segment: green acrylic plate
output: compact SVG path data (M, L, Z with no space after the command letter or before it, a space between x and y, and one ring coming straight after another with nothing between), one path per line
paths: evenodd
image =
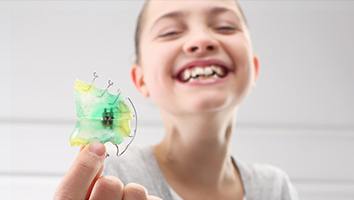
M130 99L125 97L120 94L114 95L102 89L97 88L90 84L84 82L76 79L74 88L75 90L75 99L77 120L75 128L70 138L70 144L73 146L78 146L85 145L92 142L97 141L104 143L110 142L117 145L122 143L125 137L133 139L135 135L137 122L137 118L135 109ZM135 127L130 127L133 122Z

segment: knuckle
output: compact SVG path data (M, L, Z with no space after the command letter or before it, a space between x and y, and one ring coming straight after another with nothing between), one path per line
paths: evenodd
M99 166L99 159L93 156L89 155L85 155L85 156L78 159L76 164L79 170L84 173L89 173L96 170Z
M106 177L102 177L98 179L96 183L99 187L104 189L106 191L110 193L115 193L122 194L123 192L124 186L122 182L117 178L112 176L108 176Z
M77 165L80 170L80 171L84 172L88 172L94 170L95 168L95 166L93 165L94 164L86 160L80 160L77 164Z
M124 196L129 196L129 198L134 199L147 199L147 192L145 188L141 185L133 183L129 183L124 189Z

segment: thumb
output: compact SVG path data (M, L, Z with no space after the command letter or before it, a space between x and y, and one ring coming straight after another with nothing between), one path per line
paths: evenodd
M91 185L95 178L98 174L103 165L103 162L105 158L105 146L100 143L96 142L86 146L80 151L73 164L62 180L55 195L55 199L59 200L68 199L84 199L88 193Z

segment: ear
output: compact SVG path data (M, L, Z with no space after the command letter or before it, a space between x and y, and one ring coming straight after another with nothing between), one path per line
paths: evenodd
M259 77L260 65L258 56L255 55L253 58L253 62L254 70L255 74L254 72L254 85L255 83L258 79Z
M142 67L136 64L134 64L131 69L131 78L135 86L141 94L145 97L149 97L149 93L145 83L143 70Z

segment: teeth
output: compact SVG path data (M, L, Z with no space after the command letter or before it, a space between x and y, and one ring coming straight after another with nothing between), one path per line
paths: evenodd
M222 68L221 71L220 76L224 76L226 73Z
M205 76L209 76L213 74L213 71L211 67L208 67L204 68L204 74Z
M191 73L192 72L188 69L186 69L183 73L183 81L188 81L186 80L190 79Z
M223 69L219 67L215 66L212 66L214 71L215 71L217 75L221 76L225 75L225 73Z
M202 67L195 67L193 70L193 74L192 72L193 76L191 77L196 77L200 76L204 74L204 71Z
M213 69L219 76L222 72L222 69L217 67L214 67Z
M205 78L210 77L213 75L216 77L219 76L223 76L227 73L220 67L215 65L212 65L208 67L203 67L197 66L192 69L187 69L183 71L181 79L183 80L181 81L188 81L192 79L197 79L200 77L201 77Z

